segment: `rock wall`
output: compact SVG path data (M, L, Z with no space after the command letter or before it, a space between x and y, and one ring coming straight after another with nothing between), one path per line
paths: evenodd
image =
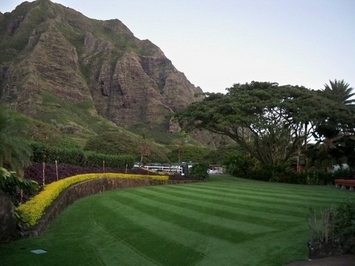
M9 241L15 237L17 236L16 226L17 224L14 214L15 207L10 198L6 196L6 195L0 188L0 243L4 243Z

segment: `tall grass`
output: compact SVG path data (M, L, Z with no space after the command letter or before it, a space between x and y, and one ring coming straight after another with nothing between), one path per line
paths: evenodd
M355 193L334 188L330 186L310 186L268 183L234 178L227 176L215 176L208 182L179 185L156 186L117 190L85 198L70 206L51 226L43 236L23 240L0 246L1 265L254 265L282 265L288 262L307 259L308 254L307 245L310 235L307 218L309 208L320 209L326 206L339 204L349 197L355 197ZM38 248L46 250L47 254L35 255L29 251Z

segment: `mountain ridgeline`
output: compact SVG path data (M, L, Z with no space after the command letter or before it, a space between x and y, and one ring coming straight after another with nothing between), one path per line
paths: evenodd
M178 71L160 49L149 40L140 40L118 19L102 21L91 19L74 10L47 0L38 0L33 2L24 2L11 12L0 13L0 103L25 114L31 118L52 124L59 124L76 130L98 132L108 125L121 127L128 130L142 128L153 130L170 131L173 127L170 118L175 112L184 109L188 104L203 99L202 90L189 82L183 73Z

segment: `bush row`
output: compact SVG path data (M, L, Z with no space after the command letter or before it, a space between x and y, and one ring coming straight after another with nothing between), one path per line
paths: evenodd
M83 151L82 149L74 148L74 149L54 147L52 148L47 147L45 144L37 142L31 142L30 146L33 152L32 159L33 162L42 163L42 162L49 163L53 163L56 161L63 163L68 164L86 167L104 167L123 168L127 167L129 168L133 167L134 161L134 156L128 155L115 155L98 153L90 151Z
M290 164L272 165L262 165L254 159L248 157L242 154L237 154L239 155L234 155L229 158L226 163L227 167L226 168L228 173L234 176L244 178L257 180L264 181L268 181L285 183L300 184L308 184L323 185L333 183L337 177L336 173L327 173L313 169L308 169L308 171L298 172L291 168Z
M92 179L99 178L124 178L139 179L141 178L166 181L170 177L159 175L139 175L133 174L111 173L93 173L91 174L86 174L78 175L59 180L50 184L45 186L41 192L31 199L25 203L20 205L17 209L23 219L23 222L31 226L35 225L37 221L41 218L46 208L58 197L61 192L70 186L77 183Z

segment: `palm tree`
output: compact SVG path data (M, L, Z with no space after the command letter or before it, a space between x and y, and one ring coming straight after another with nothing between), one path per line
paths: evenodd
M27 166L31 163L30 158L31 154L31 150L29 146L26 142L24 138L26 133L28 124L25 119L16 113L9 110L3 107L0 107L0 167L7 168L11 171L14 171L21 176L23 175L23 168Z
M325 90L326 95L331 99L343 104L348 105L353 105L355 102L355 98L351 98L355 95L355 93L351 92L354 90L350 85L351 84L347 83L343 80L337 80L335 79L333 83L330 79L329 81L330 85L326 84L324 84Z
M354 90L350 85L343 80L337 80L335 79L333 83L330 79L329 81L330 85L326 84L324 85L325 89L324 92L326 97L340 105L338 107L348 109L348 113L353 117L355 113L355 93L352 91ZM340 114L332 118L328 118L328 121L318 127L318 129L325 137L324 141L325 149L329 151L333 150L333 154L338 147L333 145L333 140L337 137L339 143L344 137L346 138L347 134L344 134L346 131L345 127L343 133L341 133L342 130L338 128L339 120L343 120L345 125L350 126L351 130L353 126L352 124L353 118L349 118L347 114L345 120Z

